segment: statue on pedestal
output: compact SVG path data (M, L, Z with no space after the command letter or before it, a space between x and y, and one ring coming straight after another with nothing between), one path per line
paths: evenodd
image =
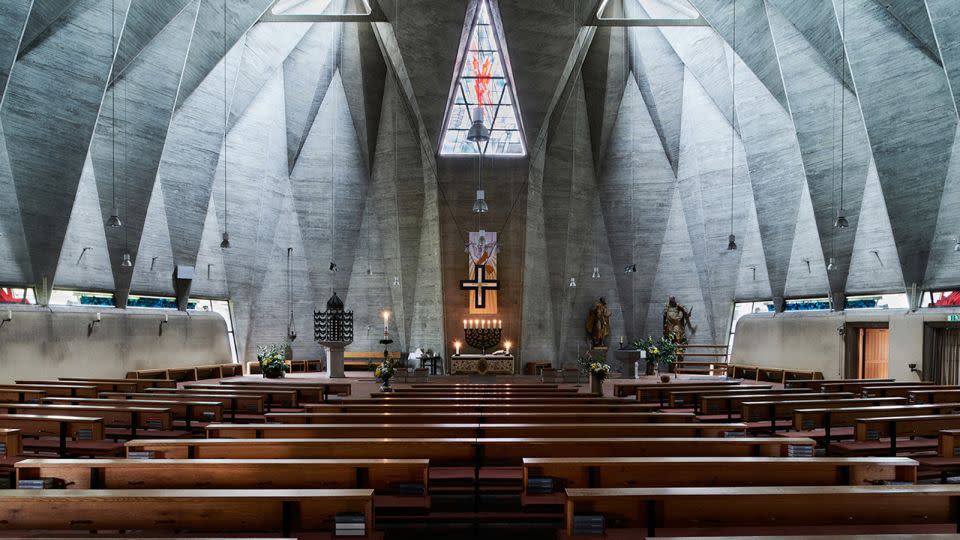
M688 327L693 333L697 330L690 324L692 309L688 309L677 302L675 296L670 296L663 313L663 335L677 344L687 344L686 331Z
M610 330L610 312L608 308L604 297L600 297L597 303L594 304L589 313L586 324L586 332L591 341L593 348L604 347L604 340L609 336Z

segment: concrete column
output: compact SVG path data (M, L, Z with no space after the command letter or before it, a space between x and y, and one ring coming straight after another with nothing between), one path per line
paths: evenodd
M783 313L785 310L785 306L786 306L784 297L774 297L773 302L776 313Z
M345 378L344 357L344 350L347 343L337 342L322 342L321 344L326 348L326 355L327 373L329 378Z

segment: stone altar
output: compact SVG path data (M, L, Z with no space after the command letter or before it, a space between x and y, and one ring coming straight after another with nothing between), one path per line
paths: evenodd
M460 355L452 355L450 363L450 374L497 374L512 375L516 373L515 364L515 360L513 355L473 354L462 354Z

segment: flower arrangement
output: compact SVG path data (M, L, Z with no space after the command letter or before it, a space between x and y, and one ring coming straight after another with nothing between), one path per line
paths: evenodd
M260 365L261 372L265 378L282 378L290 369L285 360L285 346L278 344L272 344L258 347L258 351L257 358Z
M389 385L389 382L395 373L395 362L391 359L385 359L375 368L374 375L383 385Z
M596 378L601 381L605 380L608 376L611 369L609 365L605 363L599 362L594 362L589 365L589 372L591 376Z

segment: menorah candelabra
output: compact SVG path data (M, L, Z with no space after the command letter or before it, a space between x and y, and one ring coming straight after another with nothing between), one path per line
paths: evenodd
M485 355L486 349L495 347L500 344L502 337L502 329L498 328L464 328L465 336L465 342L474 348L481 349Z

